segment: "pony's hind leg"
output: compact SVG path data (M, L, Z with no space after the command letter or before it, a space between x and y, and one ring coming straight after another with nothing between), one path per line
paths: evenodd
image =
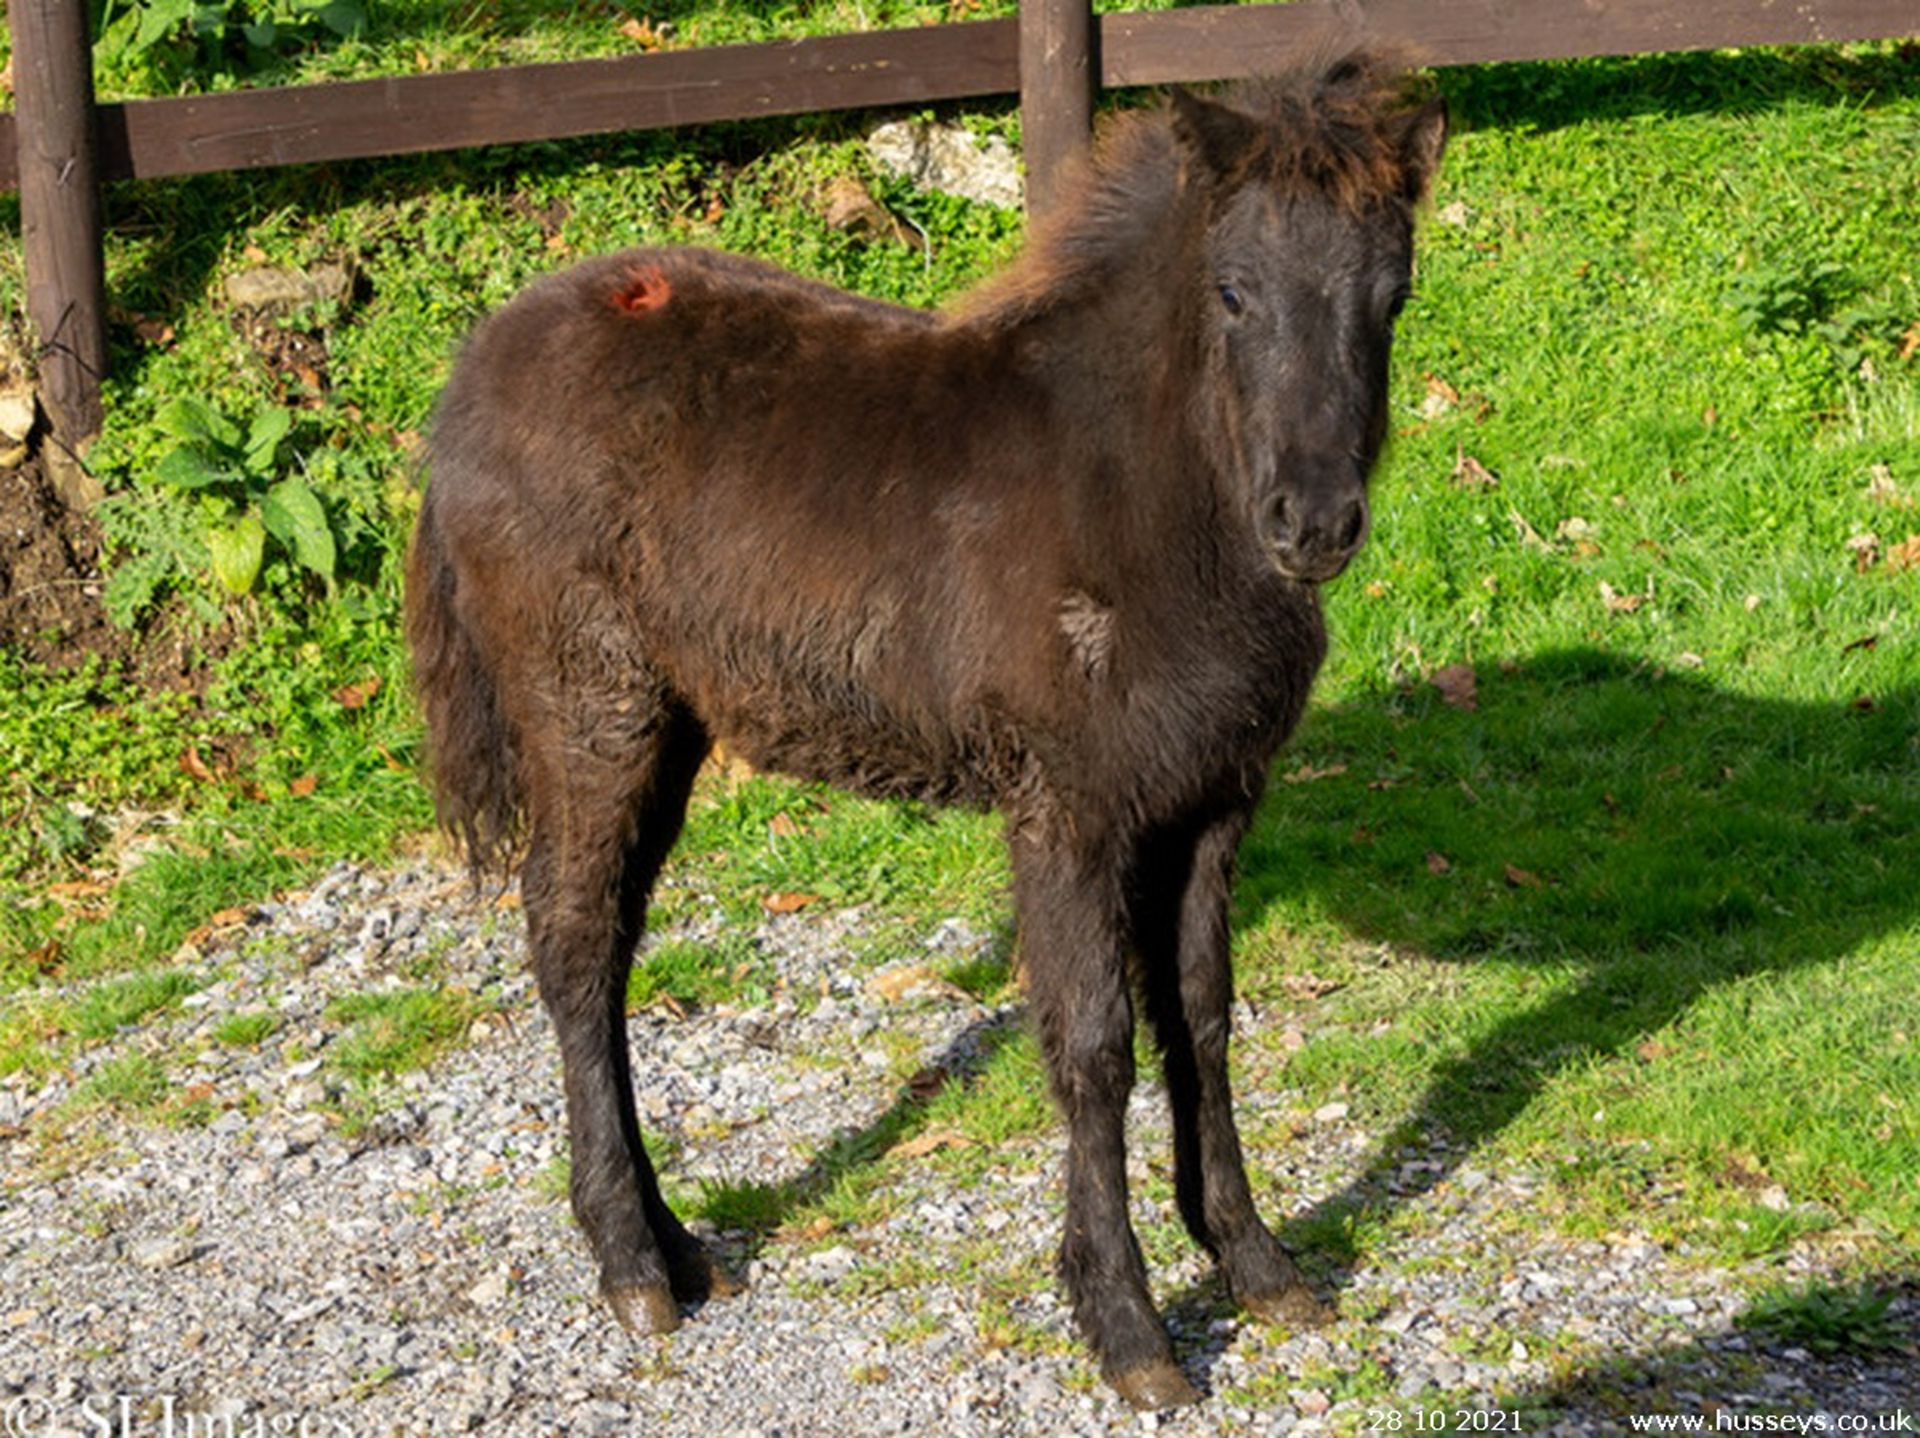
M685 715L664 735L653 787L647 796L634 842L629 846L621 890L618 987L624 1001L633 953L643 933L652 888L680 830L693 780L709 748L707 738L696 721ZM740 1288L712 1259L666 1203L642 1140L634 1108L629 1045L622 1025L613 1048L616 1092L623 1104L623 1127L639 1180L644 1214L665 1260L671 1293L680 1304L734 1296Z
M1234 1116L1227 1064L1232 995L1228 916L1235 853L1250 814L1244 811L1207 823L1169 831L1144 849L1130 897L1134 941L1139 955L1147 1010L1162 1056L1173 1125L1176 1199L1185 1225L1195 1240L1215 1256L1235 1302L1259 1316L1307 1325L1325 1322L1332 1315L1305 1280L1284 1247L1260 1219L1253 1202Z
M635 1112L625 1016L627 981L652 884L679 831L694 775L707 748L699 723L665 699L644 716L623 715L623 724L574 733L535 760L540 779L522 885L534 971L561 1049L572 1161L572 1208L599 1262L602 1293L623 1325L640 1332L666 1332L678 1325L676 1301L697 1301L722 1289L698 1244L667 1208L642 1142Z

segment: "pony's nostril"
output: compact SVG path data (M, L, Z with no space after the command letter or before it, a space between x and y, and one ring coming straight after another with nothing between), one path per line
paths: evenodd
M1364 501L1356 501L1349 509L1339 530L1339 549L1350 550L1357 548L1363 538L1366 524L1366 510Z

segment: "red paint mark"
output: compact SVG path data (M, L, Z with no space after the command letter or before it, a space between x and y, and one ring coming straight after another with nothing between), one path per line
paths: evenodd
M612 304L629 315L640 315L665 307L671 296L671 284L662 270L656 266L643 266L630 271L625 282L612 296Z

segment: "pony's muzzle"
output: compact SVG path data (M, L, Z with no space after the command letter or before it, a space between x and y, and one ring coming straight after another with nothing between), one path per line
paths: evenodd
M1287 577L1306 583L1323 583L1338 576L1364 544L1369 528L1369 511L1363 487L1343 484L1336 487L1281 494L1274 503L1264 526L1266 543L1275 566Z

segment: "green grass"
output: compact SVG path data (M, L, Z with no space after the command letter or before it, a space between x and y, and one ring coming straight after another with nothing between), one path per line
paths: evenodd
M260 1046L278 1028L278 1020L273 1014L264 1012L242 1012L229 1015L217 1022L212 1030L212 1037L216 1042L229 1047L252 1048Z
M368 1081L426 1067L440 1054L463 1037L482 1004L471 994L443 989L410 988L352 994L335 1000L327 1008L327 1018L349 1027L328 1050L329 1064L354 1080Z
M171 1081L163 1063L152 1055L128 1054L105 1062L77 1086L69 1108L78 1112L105 1109L124 1116L136 1116L155 1112L167 1102L172 1090Z
M1257 1159L1290 1141L1284 1117L1340 1097L1377 1144L1341 1193L1294 1217L1293 1232L1323 1266L1381 1253L1415 1212L1380 1184L1400 1146L1442 1135L1475 1166L1526 1165L1545 1176L1540 1218L1576 1231L1650 1230L1725 1260L1766 1259L1840 1233L1873 1263L1909 1264L1920 1249L1920 1059L1910 977L1920 950L1920 571L1892 558L1919 525L1920 385L1913 155L1920 144L1920 63L1885 46L1847 51L1702 55L1444 72L1457 126L1434 200L1392 376L1393 445L1375 484L1374 540L1328 597L1334 654L1242 856L1236 947L1241 992L1284 1021L1240 1053L1243 1086L1282 1091L1282 1107L1248 1119ZM337 595L280 574L257 600L223 608L187 574L155 600L171 616L213 613L214 685L202 699L156 697L125 673L39 674L0 654L0 873L0 1062L45 1073L78 1040L72 1000L48 986L142 976L91 1001L104 1034L141 1019L153 972L211 912L291 884L340 855L379 856L427 820L395 617L414 439L464 329L536 276L579 255L635 242L695 242L760 254L861 292L922 305L949 297L1018 247L1018 219L878 179L858 143L866 117L823 118L114 189L109 283L120 305L173 326L164 343L116 327L109 424L94 461L118 497L112 528L125 564L168 550L170 511L142 477L165 446L152 421L163 396L201 393L234 414L290 393L220 307L219 284L248 263L346 262L360 278L345 311L297 321L327 346L328 381L294 433L346 538ZM657 907L664 923L710 892L737 935L773 893L815 895L802 914L872 904L908 953L920 926L953 914L989 931L1006 920L1006 877L993 820L857 801L806 784L704 783ZM1052 1124L1037 1054L1022 1037L996 1046L979 1073L817 1157L801 1181L693 1196L693 1210L753 1232L879 1211L899 1141L937 1127L967 1140L912 1160L964 1177ZM288 76L416 64L606 52L623 43L612 12L508 9L488 28L426 6L382 11L379 32L289 60ZM340 1010L337 1063L369 1076L425 1060L464 1032L465 1001L425 988ZM773 977L741 938L664 942L641 957L628 998L699 1005L753 998ZM827 230L815 197L846 174L932 237L931 254ZM673 17L703 44L781 26L852 28L860 9L707 5ZM49 897L48 882L112 874L118 818L133 808L184 810L145 865L98 897ZM945 975L983 998L1006 992L1004 953ZM1427 681L1455 663L1474 669L1478 707L1455 708ZM18 256L0 253L0 304L21 308ZM186 750L230 756L208 781L182 768ZM977 128L1016 133L1012 111L961 111ZM372 674L382 686L359 708L335 697ZM1498 486L1455 483L1470 456ZM875 25L922 12L866 5Z

